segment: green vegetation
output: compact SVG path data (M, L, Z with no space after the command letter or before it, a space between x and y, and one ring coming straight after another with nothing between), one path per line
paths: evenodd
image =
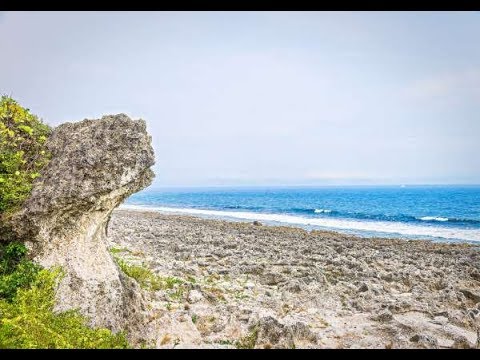
M86 319L76 311L69 311L58 313L53 312L55 294L54 290L56 283L60 276L60 271L40 270L31 288L18 290L11 303L5 300L0 301L0 348L127 348L128 344L123 334L113 334L107 329L93 329L87 326Z
M30 113L29 109L24 108L11 98L3 95L0 100L0 214L5 214L17 209L30 193L33 181L40 176L40 171L46 164L50 157L45 144L47 139L51 132L50 127L42 122L38 117Z
M7 301L12 301L16 294L18 289L27 289L34 281L40 269L40 267L25 258L27 250L23 244L13 242L8 244L0 244L0 299L3 299Z
M175 290L169 294L171 300L177 301L179 302L183 301L183 300L185 296L185 291L186 291L185 287L180 284L180 286L175 287Z
M183 282L181 279L174 277L164 277L162 279L165 285L164 287L167 289L172 289L177 285L183 284Z
M27 249L22 243L11 242L0 242L0 348L127 348L128 344L124 334L113 334L109 329L93 329L87 325L87 320L76 310L61 312L54 312L55 291L62 274L60 269L47 270L27 259ZM4 238L11 240L13 236L7 223L7 217L18 209L31 192L33 181L40 176L40 172L50 159L50 155L46 147L46 141L51 132L51 128L7 95L0 98L0 229Z
M235 342L235 345L237 349L252 349L255 347L258 336L258 329L254 328L249 334L241 338Z
M124 273L128 276L136 280L142 288L153 291L164 290L170 290L175 289L175 291L171 294L172 298L178 300L183 297L184 291L183 287L184 281L178 278L169 276L165 277L159 276L155 274L149 269L143 265L139 265L131 264L117 256L118 252L129 251L125 249L110 248L110 252L112 253L114 259Z
M113 247L109 249L110 253L113 255L114 255L124 252L129 252L129 250L125 248L119 248Z
M215 343L217 343L221 345L234 345L233 341L228 339L223 339L225 340L219 340Z
M156 277L150 270L143 266L130 264L124 260L118 257L114 256L116 262L124 273L128 276L136 280L142 288L147 289L154 289L156 286Z
M94 329L87 326L87 320L75 310L63 312L54 312L55 296L56 285L62 275L60 269L46 270L26 259L27 250L24 245L17 243L11 243L0 246L0 348L127 348L128 344L124 334L113 334L107 329Z

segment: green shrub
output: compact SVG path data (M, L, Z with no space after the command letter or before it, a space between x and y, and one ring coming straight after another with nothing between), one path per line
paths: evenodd
M55 301L55 292L56 284L62 274L58 268L54 270L39 270L35 280L29 289L19 288L11 302L0 299L0 348L127 348L128 344L124 334L113 334L107 329L94 329L87 326L86 319L74 310L57 313L53 312Z
M26 255L27 249L23 244L14 242L7 244L0 244L0 299L4 299L8 301L12 301L18 289L23 289L28 288L35 279L41 267L26 259Z
M87 320L76 311L54 312L55 296L56 285L61 275L60 269L48 270L43 269L26 258L27 250L23 244L18 243L0 244L0 348L127 348L128 344L124 334L113 334L107 329L93 329L87 326Z
M17 264L23 260L27 252L27 248L23 244L16 242L10 243L0 243L0 274L4 274L12 272Z
M42 122L38 117L30 113L29 109L25 109L9 96L2 96L0 100L0 214L15 210L27 198L31 191L33 181L40 176L40 170L46 165L50 156L45 145L47 139L51 132L50 127Z
M40 267L32 262L24 260L25 261L20 262L12 273L0 276L0 299L4 299L11 302L19 289L25 289L29 287L31 283L35 280L38 273L40 269Z

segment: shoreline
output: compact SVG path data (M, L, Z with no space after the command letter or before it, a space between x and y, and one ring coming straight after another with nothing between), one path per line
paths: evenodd
M362 238L329 231L308 231L296 227L255 225L251 222L235 222L182 215L163 214L155 211L135 211L119 209L114 211L108 229L110 246L121 250L119 254L123 259L146 266L159 277L179 279L174 288L147 292L152 309L159 322L156 347L234 347L253 334L251 329L257 329L255 347L331 348L407 348L476 346L475 316L480 310L480 245L461 243L438 243L430 241L387 238Z
M283 226L299 228L307 230L330 231L337 232L349 236L364 238L389 238L407 240L420 240L438 242L475 244L480 243L480 230L472 229L450 228L427 226L419 224L411 224L396 222L374 221L361 221L346 219L312 218L281 214L203 209L167 207L163 206L153 207L127 204L120 206L118 210L146 212L154 212L174 215L191 216L206 219L220 220L234 222L246 222L259 221L268 226ZM463 236L463 238L458 238L454 235ZM438 232L436 237L432 232Z

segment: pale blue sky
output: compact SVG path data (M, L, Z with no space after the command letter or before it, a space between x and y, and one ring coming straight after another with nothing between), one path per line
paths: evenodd
M0 92L10 94L51 125L122 112L145 119L153 138L157 161L155 186L350 184L398 183L480 183L480 12L404 13L232 12L88 13L8 12L0 14Z

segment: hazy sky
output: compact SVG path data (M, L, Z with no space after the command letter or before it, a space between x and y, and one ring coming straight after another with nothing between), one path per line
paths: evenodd
M156 186L253 185L407 183L480 183L480 12L402 13L230 12L86 13L0 12L0 92L10 94L51 125L122 112L136 118L144 118L152 135L156 154Z

